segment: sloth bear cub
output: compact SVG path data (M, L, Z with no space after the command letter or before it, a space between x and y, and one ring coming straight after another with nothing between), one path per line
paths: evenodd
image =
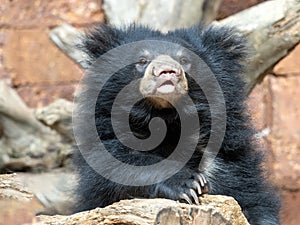
M255 141L255 132L251 124L245 105L244 83L241 76L247 55L246 40L232 28L212 26L205 27L196 26L163 33L143 26L132 25L122 29L100 24L83 35L81 47L86 58L86 74L81 83L80 93L76 98L77 105L74 115L74 129L77 145L74 156L74 162L78 170L78 186L76 192L78 202L74 208L75 212L106 206L122 199L139 198L167 198L190 204L199 204L199 197L205 193L232 196L237 200L251 225L279 225L279 199L275 191L268 182L262 169L263 155Z

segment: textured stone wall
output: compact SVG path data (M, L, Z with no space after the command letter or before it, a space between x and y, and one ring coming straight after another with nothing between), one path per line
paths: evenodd
M38 107L46 105L58 98L65 98L71 100L77 83L82 75L82 71L77 65L54 46L48 37L49 30L57 25L64 23L69 23L79 28L95 23L104 21L100 0L65 0L61 1L51 0L46 1L40 0L1 0L0 9L0 79L5 81L16 89L28 105L32 107ZM299 210L300 206L300 118L300 44L292 52L275 67L273 72L266 77L261 83L257 85L251 94L249 103L255 124L264 137L263 143L270 153L267 166L270 172L272 181L282 191L283 201L283 207L282 216L284 225L298 225L300 220ZM243 1L233 0L224 0L221 6L218 18L222 18L262 1L258 0Z
M39 0L2 0L0 6L0 79L5 79L16 89L30 107L37 107L45 105L60 97L71 100L76 84L82 75L82 72L76 64L66 56L49 40L48 35L49 30L54 27L63 23L69 23L79 28L99 22L103 22L103 15L101 7L101 1L97 0L86 0L82 1L76 0L69 0L59 1L51 0L47 1Z
M249 105L253 112L254 121L257 126L258 130L262 131L265 146L269 149L269 169L272 181L281 191L283 199L283 208L282 212L283 224L290 225L295 225L299 224L300 218L299 212L300 206L300 100L300 43L291 53L276 65L272 73L265 77L263 81L255 87L250 96L250 100Z

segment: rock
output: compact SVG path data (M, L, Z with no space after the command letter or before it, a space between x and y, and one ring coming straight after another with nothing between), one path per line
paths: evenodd
M7 28L13 28L17 30L21 28L46 27L52 27L62 23L67 22L78 25L83 25L89 23L93 23L103 21L103 14L101 10L101 1L97 0L90 0L84 3L83 5L81 1L59 1L51 0L47 1L37 0L32 1L2 1L0 5L0 10L1 14L0 21L0 27Z
M299 121L300 111L299 99L300 91L299 87L300 85L300 76L281 76L279 77L272 76L268 77L270 84L271 105L273 110L272 112L271 129L270 135L267 137L273 151L272 155L274 160L273 167L273 175L275 184L282 189L296 191L300 189L300 168L299 164L300 158L299 151L300 153L300 125Z
M82 72L78 66L70 59L59 50L56 46L52 44L48 36L47 30L38 28L36 29L8 30L4 31L5 39L3 46L3 59L4 65L10 72L12 79L14 85L23 86L29 84L54 84L78 81L82 75Z
M300 75L300 66L299 62L300 56L300 44L298 44L290 53L289 55L288 55L284 58L274 67L273 72L274 73L277 75Z
M300 207L300 192L298 191L291 192L289 191L283 191L282 196L283 200L283 204L284 206L281 213L281 217L283 218L282 224L291 225L299 225L300 217L299 211Z
M54 215L56 216L37 216L38 222L30 224L32 225L48 225L53 224L57 225L86 224L109 225L116 224L129 225L148 225L152 224L175 225L190 225L194 224L205 225L217 224L236 225L250 225L242 213L240 207L233 198L225 196L214 196L206 195L200 198L201 204L199 206L180 203L171 200L163 199L143 199L123 200L113 204L104 208L97 208L93 210L82 212L68 216Z
M22 86L18 87L16 90L28 107L33 108L41 108L46 106L50 104L56 100L60 98L65 99L71 101L73 101L73 97L76 87L77 82L73 83L72 81L72 83L54 84L38 84L34 85Z
M17 225L26 223L28 225L54 225L92 224L103 225L118 224L127 225L148 225L152 224L171 225L208 225L215 224L238 225L249 225L241 210L237 202L231 197L216 195L205 195L199 198L201 205L190 205L166 199L140 199L124 200L115 203L104 208L99 208L70 215L59 215L49 216L45 215L35 216L36 213L49 213L49 209L53 206L54 212L57 211L68 213L65 209L74 204L75 199L72 195L72 189L76 183L76 178L74 175L65 173L54 173L50 174L26 174L0 175L0 222L5 217L5 225ZM44 205L42 207L41 201Z
M28 190L24 188L20 181L14 173L10 175L0 175L0 224L11 225L17 225L25 223L34 222L36 213L43 209L42 205L40 203Z

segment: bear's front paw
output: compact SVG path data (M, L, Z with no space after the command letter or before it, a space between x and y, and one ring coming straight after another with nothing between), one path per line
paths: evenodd
M199 204L199 196L203 195L209 191L209 186L207 180L201 172L193 172L195 173L190 173L190 177L186 177L187 173L182 174L178 174L170 179L157 185L153 194L151 197L161 197L175 200L179 200L181 202L186 202L190 204Z
M207 181L203 174L199 172L193 174L193 178L188 180L184 182L182 190L183 190L180 194L179 196L181 201L184 201L190 204L194 204L195 202L198 206L199 202L199 196L200 196L208 192L209 190L209 186Z

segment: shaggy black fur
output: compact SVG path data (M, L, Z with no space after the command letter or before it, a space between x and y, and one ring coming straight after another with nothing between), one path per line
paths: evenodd
M279 225L279 198L267 182L261 167L262 159L262 154L255 143L253 130L245 108L245 94L243 90L244 84L240 76L243 69L242 63L246 56L245 39L229 28L209 27L204 28L194 27L187 29L181 29L163 34L145 27L135 25L122 29L101 25L88 33L83 40L83 48L87 54L90 67L84 81L86 88L79 98L85 103L81 107L83 117L94 114L99 136L109 152L121 161L136 165L149 165L157 162L165 158L172 152L178 141L181 127L177 112L174 108L157 108L145 99L137 103L131 112L130 123L131 128L137 136L144 138L149 136L148 124L151 118L158 116L165 120L168 128L167 135L161 144L151 152L133 152L116 139L111 125L110 114L111 107L117 93L132 80L144 76L137 72L135 65L126 66L111 77L99 94L96 107L92 107L89 98L91 92L98 90L90 90L89 86L103 85L103 71L98 71L96 59L111 49L127 43L142 40L161 40L179 44L193 51L208 65L213 72L223 92L226 105L226 131L222 146L212 165L201 172L209 183L209 194L227 195L235 198L242 208L245 215L252 225ZM180 194L185 193L190 197L190 188L189 181L195 180L195 174L199 173L198 166L205 146L211 131L211 119L210 108L200 87L196 85L188 72L186 74L189 86L188 94L192 99L198 111L200 123L200 140L192 158L183 169L167 180L154 185L136 187L120 185L104 178L93 170L82 157L79 150L75 151L75 164L78 168L79 176L79 184L76 194L79 199L74 211L88 210L97 207L103 207L117 201L134 197L143 198L163 197L182 201ZM102 151L96 147L85 153L91 159L97 161L95 151ZM165 54L172 55L172 50L166 50ZM188 106L182 106L184 110L188 110ZM192 135L192 131L184 137ZM115 60L112 64L119 64ZM112 169L107 162L108 169ZM202 76L200 70L198 76ZM90 134L86 133L87 139Z

